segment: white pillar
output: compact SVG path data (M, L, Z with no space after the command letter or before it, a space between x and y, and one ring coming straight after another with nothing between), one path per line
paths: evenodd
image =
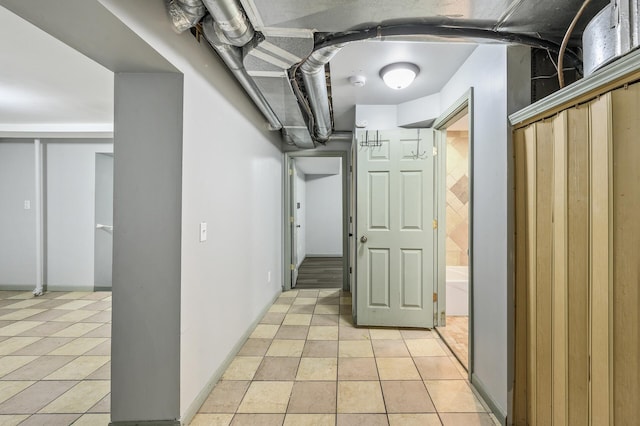
M35 280L36 286L32 293L36 296L43 295L43 204L43 180L42 173L43 169L42 156L42 145L40 139L34 139L34 152L35 188L34 208L35 216L35 230L36 242L35 246L36 252L36 275Z

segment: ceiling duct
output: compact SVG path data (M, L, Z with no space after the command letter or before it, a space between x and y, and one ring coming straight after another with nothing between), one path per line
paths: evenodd
M603 9L589 22L583 34L584 67L586 77L601 67L626 54L640 45L640 27L639 22L640 0L617 0L612 2Z
M282 130L284 141L302 148L312 148L316 145L307 126L307 120L301 111L298 99L294 93L288 75L288 69L304 60L313 51L313 33L309 31L298 31L293 36L289 34L281 36L256 33L237 0L167 0L167 10L176 31L182 32L198 23L208 10L210 14L202 20L202 28L205 37L222 59L269 122L270 130Z
M207 10L201 0L169 0L167 3L167 9L174 28L179 33L184 32L198 23L206 13Z
M217 52L253 101L267 119L271 130L278 130L282 128L282 124L253 80L248 74L243 65L242 58L242 52L240 48L226 43L220 40L211 16L207 16L204 20L202 25L205 38Z
M313 52L313 34L310 30L293 34L279 35L275 33L262 34L244 47L243 63L248 73L262 93L275 113L282 123L285 143L294 144L301 148L315 148L315 142L310 133L307 119L309 112L305 115L300 108L306 108L305 103L299 101L293 89L289 75L289 69L301 62Z
M203 0L204 4L209 11L214 21L214 28L219 40L235 46L242 47L254 38L254 29L242 10L242 8L236 0Z
M440 38L478 41L485 40L523 44L557 52L560 46L554 41L573 16L572 10L584 0L567 0L569 6L550 16L545 12L554 8L555 0L541 0L533 5L521 0L504 1L491 0L491 7L474 10L459 9L456 2L444 6L426 1L417 6L414 0L381 1L376 8L368 7L368 0L314 2L309 0L178 0L166 0L172 21L179 32L202 20L203 6L211 13L203 20L203 30L206 37L269 121L271 129L281 129L285 141L301 148L313 148L316 143L330 141L333 129L325 73L326 65L343 44L361 40L411 37L416 40ZM613 0L625 2L637 38L637 24L638 0ZM593 0L587 16L592 16L607 0ZM581 67L580 57L568 50L567 58L577 69ZM299 78L304 82L304 93L298 85Z
M167 0L167 7L168 13L176 32L182 32L192 27L201 20L208 9L210 13L202 22L203 32L207 40L216 51L268 121L270 130L278 130L282 128L282 124L263 95L245 69L242 60L243 53L239 46L244 45L254 37L255 32L236 0L206 1L206 7L202 0Z
M309 100L309 105L312 111L315 123L315 137L321 142L326 142L329 138L332 132L332 123L325 72L325 67L329 62L342 47L344 45L334 45L314 51L304 63L300 67L303 79Z

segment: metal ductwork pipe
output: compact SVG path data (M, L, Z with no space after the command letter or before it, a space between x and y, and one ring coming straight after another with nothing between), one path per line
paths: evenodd
M337 132L333 132L329 138L329 142L347 142L351 143L353 139L353 132L347 131L335 131Z
M267 119L269 123L270 130L281 130L282 124L253 80L248 74L242 62L242 53L240 48L226 43L218 38L218 34L215 30L213 20L211 16L207 16L203 22L203 32L206 39L217 52L253 101Z
M325 66L344 45L336 45L320 49L312 53L309 57L300 67L309 100L310 107L313 113L315 120L315 135L317 140L324 142L328 140L332 131L332 126L325 72Z
M214 28L220 41L236 46L242 47L254 38L254 29L243 11L237 0L204 0L204 4L209 11L215 22Z
M169 15L174 28L179 34L189 29L198 23L206 13L206 9L202 1L203 0L168 0L166 4Z

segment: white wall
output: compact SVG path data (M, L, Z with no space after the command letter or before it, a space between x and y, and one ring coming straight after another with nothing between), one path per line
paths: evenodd
M397 127L398 111L398 107L395 105L356 105L356 126L366 130L375 130L392 129Z
M297 246L297 263L296 267L299 267L307 255L306 242L307 225L306 220L307 203L306 196L306 177L304 173L297 168L296 167L295 186L296 192L295 199L297 203L300 203L300 208L296 210L296 219L295 217L296 225L301 226L297 230L297 238L296 242Z
M397 106L397 125L400 126L414 125L429 119L437 119L440 113L440 92L432 95L427 96L403 103Z
M282 284L282 176L283 160L278 135L267 131L265 120L208 46L198 45L188 32L178 37L169 27L163 1L134 2L112 0L103 2L129 26L184 74L184 96L182 202L182 240L180 320L180 412L183 417L189 415L198 399L208 394L210 381L217 378L225 364L262 313L280 291ZM208 222L209 240L203 244L198 241L199 222Z
M0 288L22 288L30 290L35 286L36 271L35 200L35 177L34 146L33 142L0 141ZM24 200L31 201L31 210L24 210Z
M441 111L445 110L459 99L472 86L474 90L473 121L473 260L474 364L474 377L502 413L507 414L508 365L508 299L511 265L509 241L509 202L511 188L509 184L510 152L510 128L507 117L509 112L507 106L512 92L522 95L529 83L529 73L527 65L528 48L508 48L502 45L480 45L441 91ZM508 86L508 55L517 55L522 60L518 69L513 69L513 75ZM518 102L511 102L513 108L525 106L526 98L522 96Z
M49 140L46 144L46 239L47 243L46 254L47 260L46 283L49 290L92 290L94 286L95 197L95 153L113 153L113 142L108 140Z
M310 256L334 256L339 257L343 255L342 226L342 172L335 175L306 175L306 254Z

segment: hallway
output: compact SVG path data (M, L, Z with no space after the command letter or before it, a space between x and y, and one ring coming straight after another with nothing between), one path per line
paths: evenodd
M471 390L466 379L466 373L434 331L401 329L355 328L351 320L351 295L337 290L294 290L282 294L270 308L205 402L192 422L192 426L217 425L327 425L350 426L364 425L419 426L442 425L487 426L497 424L485 405Z
M343 257L306 257L300 266L295 288L299 290L304 289L325 289L334 288L338 289L342 288L343 280L342 268L343 268Z

